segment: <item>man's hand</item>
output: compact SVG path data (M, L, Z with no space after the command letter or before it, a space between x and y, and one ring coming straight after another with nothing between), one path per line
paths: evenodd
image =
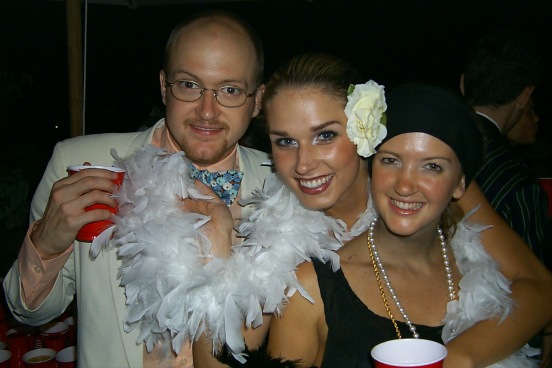
M234 221L231 212L224 202L206 185L197 179L195 182L196 187L200 193L206 196L212 197L212 199L202 199L186 198L182 200L182 206L185 211L202 214L211 217L211 220L201 227L202 232L210 241L212 245L211 254L216 257L225 258L230 256L232 244L232 234Z
M111 206L116 206L116 200L111 197L111 193L116 189L112 181L117 178L117 174L108 170L98 169L85 169L58 181L53 185L45 212L42 217L31 230L30 237L40 256L44 260L50 259L65 251L72 243L81 227L88 223L108 219L111 215L108 210L99 210L85 211L85 208L95 203L101 203Z

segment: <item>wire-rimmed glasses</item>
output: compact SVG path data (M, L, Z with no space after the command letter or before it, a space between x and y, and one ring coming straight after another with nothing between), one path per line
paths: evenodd
M232 86L222 86L216 89L205 88L196 82L188 80L178 80L171 83L165 83L165 87L170 89L173 96L180 101L189 102L197 101L203 95L204 91L212 91L218 103L226 107L233 108L242 106L246 102L247 98L255 95L255 91L252 93L248 93L238 87Z

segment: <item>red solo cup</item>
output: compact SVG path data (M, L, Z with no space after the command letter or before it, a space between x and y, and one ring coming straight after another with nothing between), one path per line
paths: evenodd
M89 223L83 226L77 235L76 240L84 242L91 242L105 230L113 225L112 221L108 219L108 220L97 221ZM81 165L76 165L67 167L68 175L72 175L79 171L92 168L109 170L117 173L118 175L117 179L113 180L113 184L121 185L124 178L125 170L120 168L103 166ZM97 203L85 208L86 211L97 209L103 209L107 210L116 215L118 211L118 207L111 207L101 203Z
M443 362L447 354L446 346L433 341L421 339L411 339L400 339L392 340L376 345L371 352L376 368L443 368Z
M0 299L0 341L6 341L6 333L8 329L8 320L5 312L4 301Z
M76 348L75 346L71 346L59 351L56 355L56 359L58 368L74 368L76 365Z
M6 341L8 328L8 324L6 320L0 320L0 341Z
M40 327L40 337L42 341L42 347L54 350L56 352L57 352L67 347L68 336L69 334L69 329L67 325L63 322L53 322L44 325Z
M0 368L10 368L10 362L12 354L9 350L0 350Z
M69 329L68 336L68 343L71 347L71 345L76 345L76 328L75 321L74 317L68 317L63 320L63 322L67 324Z
M22 359L23 355L32 349L29 339L27 334L23 332L15 330L9 330L7 334L7 343L9 350L11 353L10 364L10 368L15 368L22 367L23 363Z
M8 342L8 346L9 346L8 337L10 335L17 332L22 334L26 336L28 342L29 350L33 349L35 344L35 340L36 330L38 330L34 327L25 325L19 325L9 329L6 333L6 342Z
M41 348L39 349L34 349L26 353L23 357L24 367L27 368L57 368L56 365L57 364L55 359L56 353L53 349Z
M543 187L547 194L548 200L548 213L549 217L552 217L552 178L538 178L538 180L539 184Z

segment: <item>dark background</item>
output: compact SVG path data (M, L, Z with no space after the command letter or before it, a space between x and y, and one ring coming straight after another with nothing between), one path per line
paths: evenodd
M152 110L162 110L158 74L161 66L165 42L173 26L192 12L210 8L224 8L238 13L252 24L265 42L267 77L281 61L296 53L307 51L321 51L339 55L355 63L364 73L367 79L373 79L389 88L401 82L417 80L440 83L456 89L467 52L483 34L497 28L508 28L530 32L536 39L545 60L545 79L536 92L536 109L541 118L540 139L551 143L551 108L552 12L549 0L401 0L332 1L267 0L221 2L211 1L174 5L144 5L133 9L126 6L99 4L82 5L87 11L83 23L86 27L85 116L86 134L131 131L153 123ZM69 115L65 2L48 0L0 0L0 114L2 155L0 161L2 172L18 167L18 174L6 184L6 177L0 179L0 207L12 206L14 189L28 202L41 176L56 141L69 137ZM3 228L16 229L14 237L18 248L22 238L21 230L26 228L28 206L26 202L19 215L0 219Z

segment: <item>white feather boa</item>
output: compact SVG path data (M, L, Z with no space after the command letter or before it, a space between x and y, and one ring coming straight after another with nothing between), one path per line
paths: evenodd
M244 362L244 357L239 354L245 347L241 331L243 323L255 327L262 323L262 313L280 313L288 297L298 290L306 299L310 297L297 281L294 270L299 263L315 257L332 263L334 270L339 267L339 257L334 253L344 241L365 231L375 215L371 202L348 235L342 221L305 209L275 175L268 178L263 189L241 204L255 206L255 210L239 226L239 233L247 238L242 244L233 247L232 257L225 260L216 258L205 264L205 258L209 258L210 243L200 230L209 217L185 212L180 207L181 198L200 197L188 175L189 160L182 153L170 154L163 150L148 146L126 159L116 158L116 166L127 169L127 177L118 194L121 205L120 213L115 220L114 243L122 263L119 276L126 291L127 309L124 321L126 330L141 329L137 343L144 342L149 352L158 343L178 353L184 341L194 341L205 331L216 347L226 343L237 359ZM479 241L479 234L484 228L464 221L459 224L457 234L451 244L463 276L460 282L459 301L449 303L442 340L448 341L478 321L496 316L506 317L514 307L509 295L509 282L498 270L496 263L486 254ZM527 359L519 352L494 367L524 367Z
M515 308L515 303L510 297L510 282L499 270L498 265L485 251L480 241L480 233L488 227L472 223L467 220L477 208L466 215L459 224L456 232L450 244L455 256L457 265L462 275L459 285L458 300L452 301L447 304L447 312L444 319L444 326L442 334L443 341L447 343L477 322L491 318L500 317L500 324ZM490 366L494 368L512 368L537 367L536 361L527 357L537 355L540 351L525 344L523 348L501 361Z

